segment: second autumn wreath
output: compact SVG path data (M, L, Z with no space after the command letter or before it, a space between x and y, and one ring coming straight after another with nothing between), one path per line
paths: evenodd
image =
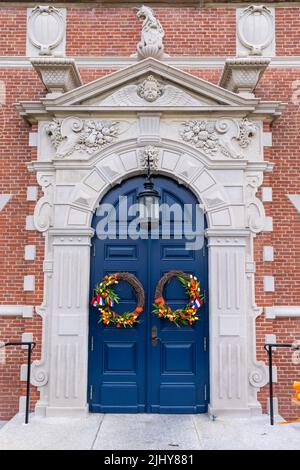
M177 327L191 325L200 319L197 313L203 302L203 297L200 293L200 284L195 276L181 271L177 271L173 270L168 272L163 276L162 276L157 285L155 293L155 300L153 312L158 318L164 318L175 324ZM174 311L167 305L163 296L163 289L172 278L177 278L185 289L188 299L188 301L185 307Z

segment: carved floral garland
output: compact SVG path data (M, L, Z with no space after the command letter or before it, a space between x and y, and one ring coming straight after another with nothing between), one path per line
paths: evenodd
M119 131L118 126L118 122L114 121L83 120L79 118L73 117L75 118L55 119L48 124L45 128L45 132L49 136L52 143L57 152L57 157L61 158L70 156L74 151L85 152L91 155L100 148L112 143L117 138Z
M200 319L197 315L198 310L203 304L203 297L200 293L200 284L195 276L190 275L181 271L168 271L160 280L157 285L155 293L155 300L153 312L158 318L165 318L179 327L184 326L191 325ZM166 284L175 276L183 286L189 299L187 304L183 309L178 309L173 312L169 306L165 302L163 295L163 290Z
M132 274L125 272L117 273L104 276L103 280L97 284L94 290L94 295L91 302L92 306L97 307L100 313L99 323L103 323L106 326L112 324L119 328L128 326L132 327L135 323L139 323L138 318L143 310L145 297L143 287L138 279ZM137 305L133 312L126 312L121 315L112 310L114 303L119 303L119 297L113 289L113 286L117 284L122 280L130 284L133 288L137 298Z

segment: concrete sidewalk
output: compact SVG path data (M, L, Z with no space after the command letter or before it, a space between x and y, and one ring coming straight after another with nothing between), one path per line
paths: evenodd
M207 415L170 415L148 414L90 414L83 418L40 418L32 416L29 425L23 424L23 416L17 415L0 430L0 450L17 449L48 450L64 449L77 450L136 450L140 449L151 450L205 450L231 449L254 450L259 449L300 450L300 423L270 426L268 416L262 416L257 418L227 421L223 420L211 421Z

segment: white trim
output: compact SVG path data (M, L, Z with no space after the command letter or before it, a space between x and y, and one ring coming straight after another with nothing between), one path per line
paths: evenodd
M34 245L26 245L25 247L24 254L24 258L26 261L30 261L35 260L36 254L36 246Z
M35 276L33 275L25 275L24 278L23 286L23 290L27 292L31 291L30 292L34 291L35 287Z
M11 194L1 194L0 197L0 213L3 210L6 205L10 200L12 196Z
M266 344L271 343L276 344L277 338L276 340L276 335L274 334L266 334L265 337L265 342ZM274 349L276 349L275 347Z
M19 399L19 413L25 413L26 407L26 396L20 396Z
M279 416L278 402L278 398L277 397L273 397L273 408L274 414L275 416ZM268 397L267 402L267 414L270 415L270 400Z
M33 314L33 306L25 305L0 305L0 317L3 316L21 316L24 318L32 318Z
M222 69L225 63L226 57L219 56L211 57L194 57L185 56L181 57L168 57L160 60L166 64L179 68L212 69ZM107 68L120 69L131 65L139 61L133 57L109 57L79 56L75 58L76 63L79 68L84 68L103 69ZM0 56L0 68L31 68L30 58L24 56ZM269 67L278 68L300 68L300 56L279 56L271 59Z
M263 261L266 262L270 262L274 261L274 250L273 246L264 246L263 249Z
M283 318L296 317L294 318L300 317L300 306L274 306L272 307L266 307L264 308L265 314L265 318L268 319Z
M38 195L38 187L36 186L28 186L27 189L27 201L37 201Z
M265 222L263 230L265 232L272 232L273 230L273 217L269 216L266 216L265 218Z
M272 187L262 187L262 201L265 202L272 202L273 200Z
M29 132L28 146L29 145L31 147L37 147L38 143L38 141L37 143L38 133L36 132Z
M27 368L28 368L27 364L22 364L20 368L20 381L27 381Z
M35 230L34 219L33 215L30 215L26 216L25 228L26 230L31 231Z
M274 292L275 290L275 281L274 276L264 276L264 292Z
M262 143L264 147L272 147L272 132L262 132Z
M32 342L33 342L33 333L30 333L26 332L24 333L23 333L21 337L21 341L25 343ZM25 346L22 346L22 350L23 349L27 350L27 345L23 345Z
M291 202L299 213L300 213L300 195L288 195L288 199L289 198Z

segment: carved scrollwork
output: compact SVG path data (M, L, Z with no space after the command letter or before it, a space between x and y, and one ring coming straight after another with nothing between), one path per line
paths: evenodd
M34 222L35 226L38 231L43 232L47 230L53 223L53 183L54 177L52 173L45 174L38 173L37 180L42 189L44 196L37 202L34 213Z
M246 200L247 220L247 224L253 233L258 233L263 229L265 221L265 214L264 207L261 201L256 197L256 193L259 187L262 183L263 178L261 174L254 173L252 174L248 174L246 178Z
M80 153L85 152L89 154L92 154L100 148L113 142L117 137L119 132L118 127L118 122L89 120L85 120L75 117L69 117L62 120L58 119L54 119L49 125L45 127L45 130L56 150L56 154L57 158L64 158L69 156L76 151Z
M246 148L251 143L251 139L256 135L257 129L256 125L250 121L246 118L240 122L239 127L239 134L237 138L237 140L239 144L242 148Z
M39 367L43 366L42 367L45 365L40 361L34 361L32 364L32 371L31 384L37 387L41 387L46 385L48 382L48 372L44 369Z
M245 119L238 121L227 118L223 118L216 121L208 120L201 120L187 121L183 123L183 129L180 134L183 140L200 149L206 154L211 156L220 153L228 158L237 159L245 158L242 150L248 147L256 132L256 128L255 124Z
M31 384L37 387L41 387L45 386L48 382L49 375L48 372L45 357L41 358L43 359L33 361L32 365ZM43 325L42 329L43 339L42 343L44 349L46 343L45 338L46 330L45 326L46 322L46 313L44 304L35 309L38 315L42 316ZM44 357L44 350L43 355Z
M268 377L266 365L262 362L257 362L257 367L252 370L249 374L249 381L250 383L253 387L260 388L264 386L268 383Z

